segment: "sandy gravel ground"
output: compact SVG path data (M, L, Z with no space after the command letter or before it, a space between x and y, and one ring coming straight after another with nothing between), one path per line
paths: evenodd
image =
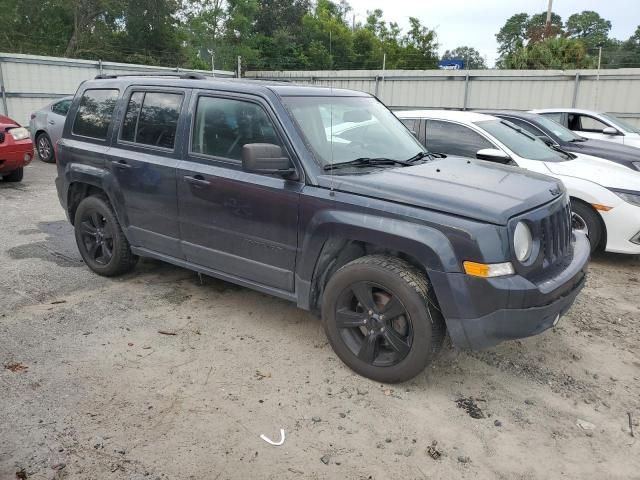
M287 302L158 262L143 260L132 274L114 280L97 277L82 264L53 186L55 167L37 161L27 169L23 184L0 184L0 479L93 479L359 478L454 479L640 478L640 258L603 254L594 257L587 287L558 327L534 338L508 343L480 353L457 352L447 348L428 372L402 385L381 385L352 374L332 353L317 319ZM287 432L284 446L272 447L259 438L261 433L277 440L281 427ZM628 413L636 432L631 437Z

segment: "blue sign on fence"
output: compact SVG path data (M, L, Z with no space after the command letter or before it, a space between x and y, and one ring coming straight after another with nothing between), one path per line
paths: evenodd
M460 59L449 59L447 60L443 60L439 61L438 65L439 69L450 70L464 70L464 60Z

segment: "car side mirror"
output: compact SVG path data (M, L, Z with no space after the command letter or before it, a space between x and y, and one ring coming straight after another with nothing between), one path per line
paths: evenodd
M283 176L293 176L296 172L290 159L284 155L281 147L277 145L265 143L255 143L251 144L245 144L242 149L242 166L245 171L254 173L269 174L277 174Z
M602 131L603 134L613 136L620 135L620 133L616 128L612 127L605 127Z
M507 164L513 163L511 157L501 150L493 148L479 150L476 154L476 158L480 160L485 160L494 162L498 163Z

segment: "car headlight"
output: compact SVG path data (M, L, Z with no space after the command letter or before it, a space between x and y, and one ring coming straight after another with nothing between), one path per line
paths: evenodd
M615 190L611 189L615 194L628 203L636 206L640 206L640 192L628 191Z
M529 228L523 221L518 222L514 231L513 245L516 258L522 263L527 261L531 255L533 247L533 241L531 231Z
M8 131L8 133L12 136L15 141L23 140L29 138L30 135L28 130L26 128L22 127L16 127L18 128L13 128Z
M640 161L636 162L632 162L632 164L635 168L636 170L640 171Z

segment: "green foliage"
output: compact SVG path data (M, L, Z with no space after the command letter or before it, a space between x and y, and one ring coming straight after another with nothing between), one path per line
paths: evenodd
M462 46L454 49L445 51L441 59L443 60L462 59L465 61L465 68L470 69L486 69L487 67L485 60L480 53L474 47Z
M608 36L612 26L611 22L603 18L594 11L583 11L583 12L571 15L566 22L566 30L568 37L581 39L588 49L592 49L605 45L609 39Z
M505 59L504 67L510 69L569 69L592 68L596 66L594 58L587 55L586 49L584 45L580 40L561 37L551 38L527 45L518 49Z

